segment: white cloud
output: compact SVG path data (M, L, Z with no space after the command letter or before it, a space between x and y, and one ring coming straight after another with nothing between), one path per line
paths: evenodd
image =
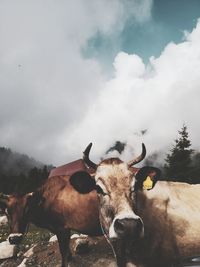
M0 145L10 147L20 152L27 153L42 161L57 164L65 163L81 156L81 152L91 140L94 144L91 154L97 161L103 154L117 139L128 143L128 147L123 156L127 160L132 153L140 153L142 140L146 144L148 153L158 150L165 150L169 148L183 123L188 125L191 138L194 148L200 148L199 141L200 129L198 121L200 90L200 21L192 32L185 34L184 41L178 44L169 43L158 58L151 58L149 64L145 65L140 57L136 55L131 55L121 52L117 55L113 64L114 68L113 78L108 79L103 76L101 67L96 60L83 58L81 51L89 39L99 31L106 35L122 30L127 20L132 19L140 23L151 18L152 1L110 0L90 0L86 2L81 0L69 1L32 1L20 0L16 2L7 0L0 3L0 103ZM142 136L137 133L148 128L147 134Z
M162 150L166 151L173 144L173 140L177 137L177 132L185 122L188 127L194 148L200 148L199 139L200 133L200 129L198 117L199 111L200 87L200 21L198 21L196 27L186 38L184 42L177 44L169 43L158 58L151 58L147 67L137 55L129 55L122 52L117 55L114 62L115 72L115 76L105 83L104 87L95 101L90 107L82 122L77 124L68 136L68 141L73 142L78 139L81 146L91 141L95 142L92 154L96 159L103 154L110 145L119 140L128 142L128 149L134 146L136 154L140 153L141 147L141 141L145 142L149 154L157 150ZM135 134L142 129L148 129L147 134L143 136ZM124 158L130 157L126 150ZM74 150L78 149L78 145Z
M144 21L148 21L151 17L151 11L153 3L153 0L144 0L142 1L138 0L134 1L130 0L124 0L124 2L123 2L126 8L126 11L124 12L128 13L128 16L130 16L138 22L143 23Z
M81 126L81 121L86 119L90 105L96 101L105 82L100 65L96 60L83 58L81 50L86 44L88 40L98 32L108 35L113 32L122 30L124 25L130 17L139 22L148 20L150 17L152 0L139 1L119 0L90 0L86 1L80 0L59 1L49 0L40 1L36 0L28 1L24 0L14 1L8 0L0 2L0 34L1 38L0 49L0 146L8 146L17 151L26 153L46 162L51 162L58 164L68 161L79 155L80 148L82 148L82 138L68 141L68 137L73 135L73 128ZM73 145L77 148L74 155L70 152ZM137 11L143 7L144 12L139 16ZM90 135L87 128L87 132L83 132L82 136Z

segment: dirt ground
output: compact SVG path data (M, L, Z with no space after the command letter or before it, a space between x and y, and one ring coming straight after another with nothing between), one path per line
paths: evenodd
M75 245L75 240L71 240L71 245L73 256L72 260L69 265L69 267L116 267L116 266L112 250L103 237L99 237L97 238L88 238L89 244L86 249L80 249L75 255L73 249ZM33 255L27 258L25 265L20 267L30 266L37 267L61 267L61 259L59 251L57 242L53 242L49 243L47 242L43 242L36 245L33 250ZM20 265L24 258L23 253L19 251L18 257L0 262L0 267L16 267Z

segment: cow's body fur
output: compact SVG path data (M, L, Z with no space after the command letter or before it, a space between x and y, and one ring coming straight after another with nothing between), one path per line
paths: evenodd
M136 213L140 216L144 224L144 237L141 243L136 244L137 250L137 260L145 266L152 267L163 267L172 262L180 262L183 258L200 254L200 185L191 185L183 183L165 182L159 181L152 190L146 191L139 191L137 194L137 209Z
M99 233L98 208L97 196L95 190L94 190L87 194L81 194L76 191L72 186L69 181L69 177L65 176L55 177L49 178L47 182L37 192L39 199L39 203L35 207L34 213L31 216L31 221L38 225L45 224L46 228L55 233L58 229L69 229L76 230L80 232L85 234L96 235Z

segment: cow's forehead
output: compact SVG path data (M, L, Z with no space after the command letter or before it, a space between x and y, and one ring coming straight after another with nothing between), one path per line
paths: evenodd
M116 186L118 187L119 185L125 187L130 187L131 180L132 176L132 172L129 170L128 165L120 160L116 159L111 159L108 161L104 161L98 166L97 171L95 177L96 182L103 181L107 186L116 188Z

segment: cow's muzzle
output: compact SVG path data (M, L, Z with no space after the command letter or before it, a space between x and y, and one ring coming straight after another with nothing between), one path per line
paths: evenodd
M115 231L120 239L124 237L130 239L135 239L140 238L143 230L143 224L140 218L123 218L121 219L116 219L114 223L114 227Z
M10 234L8 238L10 244L15 245L19 244L22 240L23 238L23 234L19 233L15 233L17 234Z

